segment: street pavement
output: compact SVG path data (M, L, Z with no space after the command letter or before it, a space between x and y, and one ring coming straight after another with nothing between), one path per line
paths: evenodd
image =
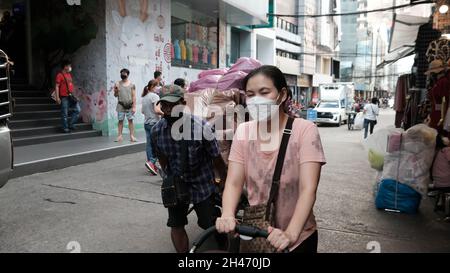
M51 172L11 180L7 186L0 190L0 253L20 252L59 253L80 252L147 253L174 252L171 242L169 230L166 226L167 212L161 204L160 192L161 178L149 176L144 166L145 153L143 152ZM362 144L363 131L348 131L346 125L340 128L321 126L320 130L328 164L324 167L315 210L319 227L319 252L326 253L368 253L372 251L385 253L398 252L450 252L450 223L445 223L440 215L434 214L431 199L423 200L419 215L394 214L376 210L374 206L374 196L375 172L370 169ZM201 233L195 215L190 215L190 223L187 229L191 241ZM392 110L383 110L377 129L393 124L394 116Z

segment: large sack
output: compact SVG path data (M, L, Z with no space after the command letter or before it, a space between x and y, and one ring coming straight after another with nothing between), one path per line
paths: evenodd
M195 92L202 90L209 89L216 89L219 81L222 77L221 75L209 75L191 83L190 86L189 91L190 93Z
M403 184L391 179L386 179L381 182L378 189L376 199L376 205L377 209L384 209L398 211L409 214L413 214L417 213L419 207L421 202L421 195L409 186Z
M231 72L227 74L220 79L218 83L217 89L220 91L224 91L232 89L243 89L242 84L242 82L248 74L242 71L238 71L234 72Z
M357 130L362 130L364 127L364 114L361 112L357 114L355 118L354 125L354 129Z
M220 117L220 118L224 115L228 113L233 113L234 109L237 105L241 103L240 98L240 89L232 89L228 90L219 92L219 91L214 92L213 96L208 107L208 122L215 120Z
M384 156L388 153L387 149L388 145L388 140L391 135L394 135L403 133L404 131L403 129L399 129L392 126L384 128L383 128L377 131L373 134L363 141L363 145L366 150L367 151L371 151L380 155Z
M207 118L208 108L209 104L210 105L213 98L214 94L217 91L213 88L209 88L193 93L187 93L185 94L185 98L186 104L190 111L192 115L198 116L199 117L205 119Z
M213 75L214 76L222 76L228 73L229 69L225 68L223 69L216 69L204 71L200 73L199 72L198 79L200 79L205 78L205 77Z
M234 132L238 125L236 119L231 118L231 122L227 123L226 118L226 114L230 115L234 113L234 108L238 105L242 103L241 91L238 89L232 89L221 92L214 89L207 89L192 93L186 94L185 98L189 109L190 109L191 113L206 120L211 125L215 128L215 134L219 144L220 152L224 160L227 164Z
M383 174L382 179L392 179L400 182L410 187L421 194L426 196L428 189L428 185L431 184L430 171L434 158L437 133L435 129L429 127L423 124L419 124L411 128L403 134L401 136L401 141L400 145L389 143L390 150L385 157L384 162ZM391 138L391 141L396 141L396 139Z
M228 73L231 73L241 71L247 73L247 74L256 69L262 66L262 63L259 61L255 59L244 57L238 60L235 65L232 66Z
M384 156L371 149L369 151L369 162L372 168L378 171L382 171L383 170L384 162Z

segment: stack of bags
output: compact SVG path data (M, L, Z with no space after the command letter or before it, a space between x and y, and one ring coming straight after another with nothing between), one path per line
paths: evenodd
M372 167L381 172L379 184L377 184L376 201L376 205L378 209L384 209L413 214L417 213L422 197L427 195L428 186L431 182L430 175L430 171L433 161L436 143L437 131L424 124L420 124L411 128L405 132L398 129L383 130L379 133L375 133L365 144L369 151L369 161Z
M233 89L242 89L242 80L252 71L262 66L262 63L257 60L250 58L241 58L229 69L218 69L205 71L199 74L199 79L190 85L189 92L198 92L203 90L212 88L221 91L225 91Z

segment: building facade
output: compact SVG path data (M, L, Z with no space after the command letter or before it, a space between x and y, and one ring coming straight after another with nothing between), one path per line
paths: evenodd
M259 58L268 64L275 64L274 34L264 28L272 28L267 16L271 0L208 0L95 0L89 1L67 0L59 4L60 12L72 16L88 14L90 19L83 28L72 36L90 37L78 48L65 52L66 57L72 59L74 79L81 102L83 121L91 123L105 135L117 135L117 118L116 107L117 101L113 93L114 83L120 80L120 69L127 68L131 71L130 80L136 85L138 96L136 122L138 130L143 130L144 117L141 113L140 93L153 77L153 73L160 70L163 74L163 81L168 85L178 78L183 78L191 82L197 79L199 72L210 69L228 67L239 57L245 56ZM44 48L41 44L42 35L46 34L44 25L51 23L48 18L60 18L63 25L65 21L60 17L37 14L38 10L49 14L51 10L38 6L40 1L20 0L6 0L1 3L0 8L9 9L13 6L23 6L23 12L26 16L26 29L23 34L26 39L27 50L23 53L28 56L25 64L28 68L27 83L41 87L49 73L44 60ZM235 29L239 29L243 32L236 34ZM240 40L234 40L237 34ZM253 29L257 25L261 29ZM68 40L72 37L60 38Z
M280 17L282 16L274 18L275 24L276 39L275 43L276 51L276 66L284 73L290 88L293 93L294 101L299 103L301 100L299 78L301 74L300 68L301 68L300 58L301 48L301 37L299 34L299 19L294 17ZM299 9L299 0L277 0L275 13L282 15L290 15L297 14Z
M301 38L300 69L301 73L300 80L300 91L305 105L313 105L317 103L319 99L318 87L322 84L332 83L340 78L340 63L339 58L341 25L337 16L324 16L316 18L305 16L299 18L299 34ZM329 15L339 13L341 9L339 0L323 0L319 1L309 0L299 0L299 14L310 15L318 14Z

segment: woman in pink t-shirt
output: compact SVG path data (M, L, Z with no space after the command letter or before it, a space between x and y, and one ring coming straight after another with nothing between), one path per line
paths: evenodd
M238 128L234 138L230 156L229 171L223 198L223 216L217 220L216 226L219 232L224 233L233 232L236 226L235 212L245 185L247 190L250 205L254 206L267 203L269 196L283 132L285 128L289 117L286 111L286 103L292 96L283 73L277 68L273 66L264 66L248 74L243 86L246 92L248 109L253 121L243 124ZM326 162L320 136L316 125L303 119L295 119L285 158L278 196L275 206L275 227L268 228L270 235L268 239L272 246L281 251L288 249L292 252L317 252L318 237L317 226L313 212L322 167Z

